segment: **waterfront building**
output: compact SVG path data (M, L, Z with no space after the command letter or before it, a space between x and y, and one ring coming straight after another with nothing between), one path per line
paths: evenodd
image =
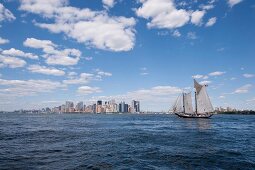
M64 111L69 112L73 112L74 110L74 103L70 101L66 101L65 109L67 109Z
M92 109L93 107L93 112L91 113L96 113L97 105L95 104L94 103Z
M140 102L135 100L132 100L131 107L131 112L140 112Z
M81 101L82 102L77 103L76 107L76 111L81 112L84 110L83 102Z

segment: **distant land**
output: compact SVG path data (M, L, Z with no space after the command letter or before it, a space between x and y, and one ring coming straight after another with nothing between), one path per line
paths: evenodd
M241 111L231 111L219 112L216 113L220 114L236 114L251 115L255 115L255 111L251 110L245 110Z

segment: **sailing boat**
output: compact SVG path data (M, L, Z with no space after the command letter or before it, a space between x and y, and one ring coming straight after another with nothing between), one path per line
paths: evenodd
M192 101L192 97L191 92L189 93L182 93L177 99L174 105L173 106L173 111L177 116L185 118L209 118L213 115L214 111L214 110L209 97L206 90L207 85L203 85L199 84L194 78L195 97L195 111L193 111Z

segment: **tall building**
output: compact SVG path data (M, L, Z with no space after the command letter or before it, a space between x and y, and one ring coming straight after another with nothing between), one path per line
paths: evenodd
M82 112L84 109L83 102L81 101L82 102L77 103L76 107L76 111Z
M124 104L124 113L128 113L129 111L128 112L129 105L128 104Z
M69 101L66 101L65 110L66 112L70 112L74 111L74 106L73 102Z
M140 102L135 100L132 100L131 107L132 112L140 112Z
M124 113L125 111L125 102L122 101L119 105L119 112Z
M97 105L102 105L102 101L100 100L98 100L97 103Z
M96 113L97 109L96 111L97 108L97 105L95 104L94 103L92 107L93 113Z

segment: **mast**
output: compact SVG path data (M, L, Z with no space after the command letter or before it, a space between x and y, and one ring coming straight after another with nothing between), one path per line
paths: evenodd
M184 92L183 95L183 109L185 114L185 102L184 104L185 101L184 96Z
M195 90L195 112L197 115L197 94Z

